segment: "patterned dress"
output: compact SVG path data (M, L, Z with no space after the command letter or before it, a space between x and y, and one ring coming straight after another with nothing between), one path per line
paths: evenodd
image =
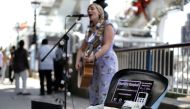
M113 42L111 46L109 49L104 55L100 57L96 60L94 68L93 77L91 82L92 82L89 88L89 90L90 104L93 105L103 104L105 100L109 87L109 85L113 76L118 70L118 60L116 55L113 49ZM100 40L102 44L103 42L103 36L100 36ZM112 23L106 22L105 25L111 24ZM98 49L101 49L101 47L98 47Z

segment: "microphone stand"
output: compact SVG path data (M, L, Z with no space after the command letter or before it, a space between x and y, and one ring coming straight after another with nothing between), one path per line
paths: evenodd
M67 94L67 86L68 88L67 84L67 80L68 66L68 57L67 52L68 42L69 38L67 34L77 23L77 21L79 21L81 19L81 15L80 18L79 16L76 22L71 26L68 30L58 41L47 54L43 57L41 61L44 61L46 58L53 50L60 42L60 40L61 42L64 38L66 47L64 47L65 49L66 65L65 69L66 67L65 72L66 70L65 75L66 75L65 80L65 89L64 93L65 97L64 102L64 109L66 109L67 106L66 105L67 101L66 103L67 97L66 98Z

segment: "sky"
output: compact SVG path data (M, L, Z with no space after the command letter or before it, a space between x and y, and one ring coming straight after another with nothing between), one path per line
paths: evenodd
M1 38L0 42L0 46L4 46L3 47L7 46L9 41L12 42L13 39L14 41L17 34L16 29L15 31L14 27L16 24L17 23L28 21L34 20L33 19L33 10L30 3L30 0L2 0L0 6L0 11L1 15L0 26L1 31L0 32L1 36L0 37Z

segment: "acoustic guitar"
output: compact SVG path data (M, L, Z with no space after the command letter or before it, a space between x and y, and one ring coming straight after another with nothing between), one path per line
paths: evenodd
M83 61L81 62L82 64L82 66L79 72L78 73L78 87L81 88L88 88L90 84L91 78L92 80L93 71L94 63L87 63Z
M81 61L82 66L79 72L78 73L78 87L81 88L88 88L90 84L90 82L92 78L93 74L94 62L85 62L82 58ZM87 56L90 56L96 47L99 45L100 41L98 38L100 37L95 37L95 39L94 39L92 44L89 46L87 48L85 52L86 52Z
M80 72L78 72L78 87L81 88L88 88L90 84L90 82L92 78L93 74L94 62L88 63L84 61L82 60L84 59L81 59L82 67L80 70ZM97 47L101 44L100 39L99 39L102 34L103 34L104 30L104 21L101 25L100 23L97 27L98 29L99 30L95 32L97 33L91 34L91 36L89 36L88 40L89 44L85 51L85 54L86 52L87 56L90 56Z

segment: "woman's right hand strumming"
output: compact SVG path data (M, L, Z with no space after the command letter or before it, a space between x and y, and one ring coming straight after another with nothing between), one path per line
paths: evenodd
M75 67L78 72L82 66L80 61L76 61Z

